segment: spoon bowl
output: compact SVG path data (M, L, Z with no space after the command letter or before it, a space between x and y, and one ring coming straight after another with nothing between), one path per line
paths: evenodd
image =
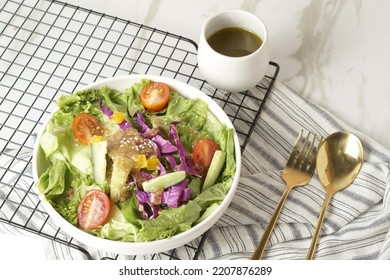
M363 163L363 150L361 142L354 134L347 132L337 132L328 136L320 145L317 154L316 163L316 167L319 179L326 191L326 195L313 238L307 257L307 259L313 259L319 235L327 208L332 197L335 193L342 190L352 184L359 172Z

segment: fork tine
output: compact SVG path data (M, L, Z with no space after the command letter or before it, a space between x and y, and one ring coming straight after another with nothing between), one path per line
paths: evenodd
M301 130L295 143L293 150L289 159L286 166L292 168L294 168L303 172L310 174L314 173L315 165L315 161L316 151L315 153L316 146L315 146L317 138L316 134L309 132L305 138L302 145L300 145L301 140L303 132L303 130ZM321 139L319 143L323 140Z
M287 163L286 166L292 166L298 151L298 149L301 139L303 132L303 130L301 130L294 144L294 146Z
M313 151L311 158L312 158L310 162L310 165L307 172L311 174L315 173L314 172L314 171L316 164L316 157L317 153L313 147L312 151ZM323 138L322 136L319 140L319 142L318 147L319 145L320 143L321 145L321 143L323 139ZM315 140L314 138L313 142L313 144Z
M301 160L303 160L303 162L300 167L301 167L301 170L305 172L308 168L309 163L310 165L313 164L315 154L314 151L315 150L314 145L316 141L317 137L314 133L313 136L313 140L311 141L310 142L309 141L310 137L311 134L310 131L307 137L307 141L309 144L309 146L304 156L302 155L300 159Z
M311 133L309 131L308 134L302 146L302 148L296 161L296 163L295 165L297 169L303 168L305 160L308 156L311 150L311 148L313 144L313 142L309 142ZM310 145L309 146L309 147L306 146Z

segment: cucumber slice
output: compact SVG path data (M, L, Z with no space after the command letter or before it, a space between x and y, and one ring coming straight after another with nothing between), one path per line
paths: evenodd
M163 191L164 189L179 183L185 179L186 175L185 171L174 171L176 172L169 173L149 180L142 183L143 189L146 192L148 192Z
M94 180L96 184L103 184L105 181L106 173L107 161L106 163L107 145L107 141L102 141L100 142L96 142L92 144L92 164Z
M225 152L221 151L222 150L219 150L215 151L208 171L205 180L203 184L202 191L203 191L214 184L220 173L224 165L225 161Z

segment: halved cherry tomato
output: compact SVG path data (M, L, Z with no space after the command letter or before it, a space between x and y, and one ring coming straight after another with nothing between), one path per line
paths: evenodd
M151 82L142 89L140 96L141 101L144 107L148 110L153 112L157 112L163 109L167 105L169 101L170 93L169 87L167 84L160 82Z
M219 150L218 144L212 140L208 138L204 139L202 139L197 142L193 150L192 155L192 161L194 169L202 175L205 175L207 171L210 166L213 156L216 150Z
M78 210L78 222L79 226L85 229L91 230L96 228L104 223L108 216L110 211L111 203L109 198L107 194L101 190L95 189L91 189L93 190L88 191L82 199L79 205Z
M73 122L72 128L74 137L81 143L85 145L88 145L90 140L94 136L99 136L103 134L103 128L99 121L95 117L90 114L84 112L80 112L75 118Z

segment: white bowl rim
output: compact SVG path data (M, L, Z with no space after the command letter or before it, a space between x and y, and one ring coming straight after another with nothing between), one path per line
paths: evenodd
M212 227L223 214L228 207L237 189L241 171L241 150L238 137L233 125L229 118L223 110L211 97L194 87L178 80L161 76L144 74L129 74L131 75L117 76L100 80L76 90L76 91L102 87L108 84L114 84L127 83L127 86L116 90L120 91L143 79L148 79L159 82L165 82L176 92L188 98L199 98L207 102L210 112L214 114L220 121L228 127L233 128L234 132L236 171L230 189L223 200L215 211L209 215L206 219L184 232L177 234L170 238L160 240L145 242L130 242L118 241L100 238L86 232L71 224L60 215L37 189L34 183L35 191L37 192L43 206L55 223L59 225L61 229L72 237L88 246L110 253L133 255L143 255L163 252L177 248L190 242L200 236ZM40 130L34 147L33 156L33 178L36 183L39 177L37 169L37 161L41 152L39 141L49 121L56 110L54 110L46 120Z

